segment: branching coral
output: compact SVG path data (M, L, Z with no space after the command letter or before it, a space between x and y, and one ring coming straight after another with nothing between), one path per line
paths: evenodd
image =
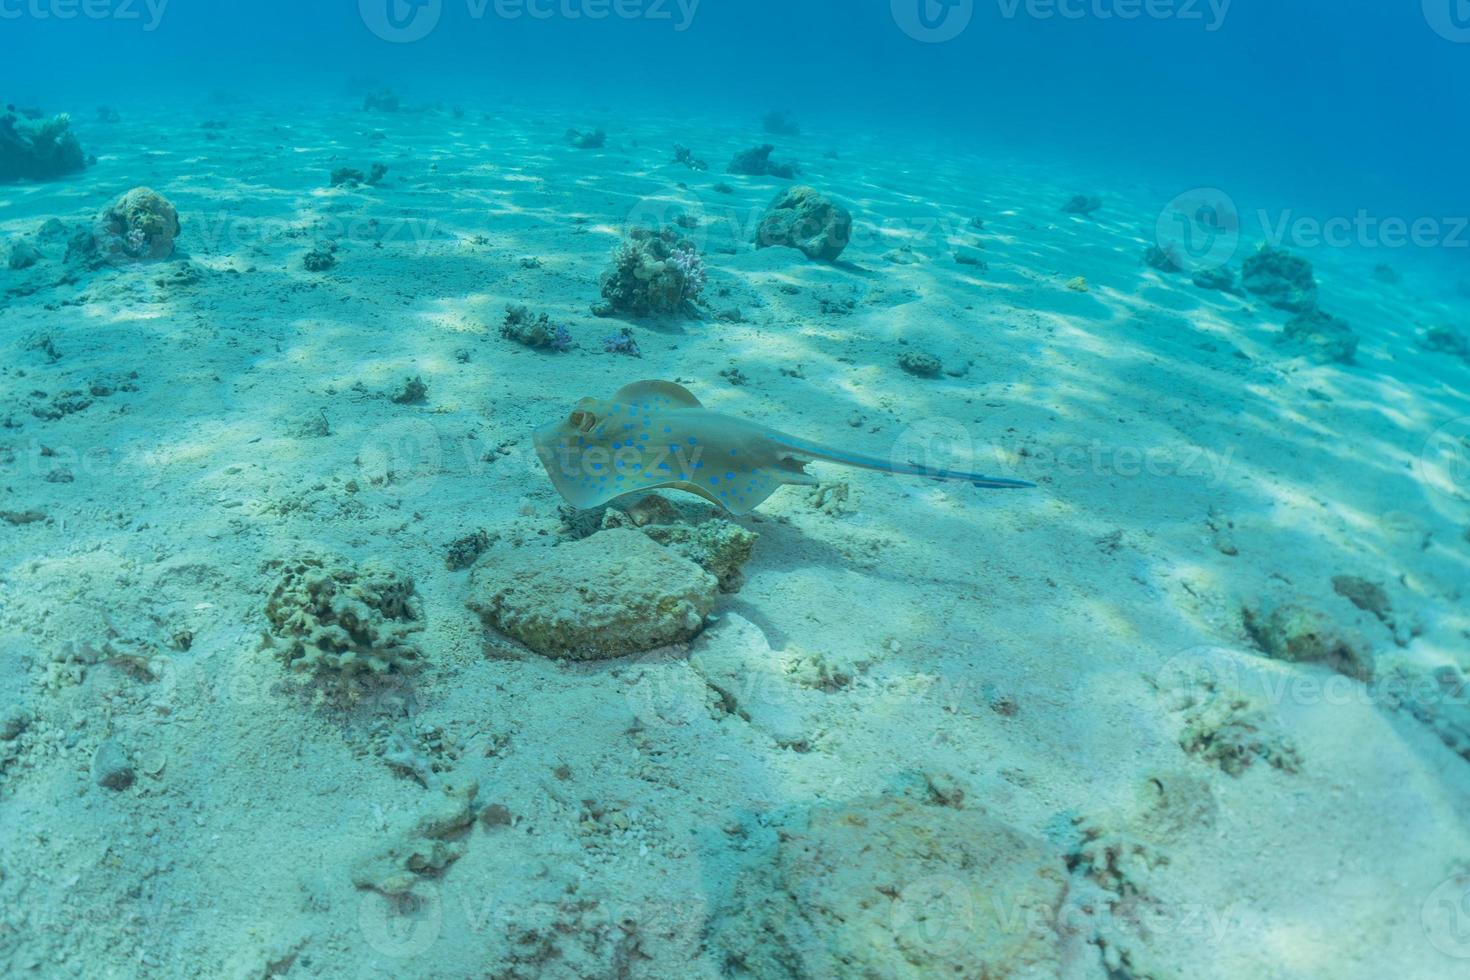
M671 229L656 231L640 228L632 230L627 240L614 252L612 268L603 277L602 294L605 303L595 310L600 315L619 313L640 316L683 312L698 299L708 281L703 260L694 244L680 237Z

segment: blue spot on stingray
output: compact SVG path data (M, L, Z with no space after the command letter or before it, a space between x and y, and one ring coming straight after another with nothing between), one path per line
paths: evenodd
M689 437L687 441L691 445L697 445L697 438L693 437Z
M729 491L723 491L718 495L722 498L729 498Z
M709 482L712 486L716 486L720 483L718 478L711 478Z
M669 445L669 453L677 453L680 448L676 445Z
M670 433L672 430L670 426L665 426L663 431L666 433Z
M661 463L658 465L658 469L671 472L670 466L666 463Z
M593 471L600 470L603 468L603 464L599 463L591 463Z
M738 450L733 448L730 452L730 456L734 457L738 455Z
M732 472L728 472L725 476L726 479L732 481L735 479L735 474Z
M625 423L623 426L624 430L630 430L636 427L633 423Z
M704 464L702 461L696 462L694 469L698 470L703 468Z

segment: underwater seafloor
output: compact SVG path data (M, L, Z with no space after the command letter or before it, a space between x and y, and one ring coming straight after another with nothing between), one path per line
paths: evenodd
M1440 270L1344 249L1309 251L1321 303L1356 335L1319 321L1283 345L1291 289L1204 289L1150 248L1161 204L1179 191L870 134L769 135L741 122L405 105L385 113L343 100L131 107L73 124L95 161L82 175L0 187L0 233L30 258L0 269L0 974L86 977L1449 977L1470 953L1456 908L1470 882L1470 618L1462 595L1470 578L1470 352L1454 344L1470 302ZM1035 481L1037 490L996 492L813 463L821 487L786 487L751 516L726 520L688 495L572 514L532 454L533 429L642 378L680 381L709 407L835 446ZM701 252L708 281L689 316L594 316L602 275L629 226L668 223ZM751 244L750 229L787 180L724 173L733 155L765 141L854 216L853 242L835 263ZM182 228L167 259L98 261L72 239L123 193L144 185L173 202ZM605 649L669 613L687 609L678 644L598 661L538 654L517 640ZM596 607L602 635L554 613ZM322 656L322 637L343 637L354 657ZM1096 192L1102 207L1071 214L1067 201Z

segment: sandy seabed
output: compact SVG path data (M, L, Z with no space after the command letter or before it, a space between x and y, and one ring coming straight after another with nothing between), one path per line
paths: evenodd
M1415 343L1428 325L1470 323L1455 286L1405 264L1395 285L1369 275L1379 255L1312 252L1324 305L1361 335L1356 365L1313 364L1274 343L1287 315L1144 265L1160 207L1178 188L1080 187L1064 172L836 132L773 140L812 184L853 210L856 239L835 265L749 244L754 221L784 182L721 173L760 134L731 123L425 109L378 114L331 105L219 105L78 126L99 161L76 179L0 188L0 232L30 237L50 218L82 223L131 186L153 186L177 205L184 225L174 260L85 271L66 266L60 239L34 268L0 274L0 697L0 972L15 976L496 977L927 976L954 962L965 976L1430 978L1470 970L1463 909L1470 851L1470 709L1461 690L1470 661L1469 364ZM721 596L712 626L688 648L588 665L517 652L467 611L468 572L445 567L449 543L484 528L504 547L547 548L563 533L559 499L531 452L530 430L640 377L680 380L710 406L822 442L879 454L943 453L945 462L1038 483L1036 491L994 493L814 464L824 489L786 488L740 524L760 534L741 591ZM423 604L422 668L347 702L291 676L261 639L281 563L312 552L383 563L412 578ZM634 323L593 317L600 276L629 222L684 214L710 269L703 317ZM1309 605L1368 650L1372 680L1267 656L1246 630L1241 609ZM458 857L395 896L354 883L354 868L472 783L471 825L443 835ZM499 335L508 304L547 313L578 345L564 354L526 350ZM975 859L1051 883L1018 916ZM1346 576L1380 585L1391 610L1360 608L1333 582ZM898 369L905 350L932 351L948 373L924 379ZM333 169L389 167L378 186L329 187ZM606 147L576 150L562 136L568 127L606 127ZM124 789L100 783L103 744L133 776ZM603 338L631 326L642 359L603 352ZM1105 195L1091 219L1059 210L1079 190ZM1383 678L1438 679L1410 705ZM310 273L303 257L330 239L336 266ZM671 161L676 142L712 163L707 173ZM409 377L428 387L420 404L394 402ZM872 811L872 837L810 829L860 825Z

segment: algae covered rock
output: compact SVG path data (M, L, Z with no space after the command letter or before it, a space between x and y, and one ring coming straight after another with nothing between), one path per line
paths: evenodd
M109 261L121 263L163 259L173 254L180 226L177 210L163 196L146 187L138 187L128 192L99 214L94 224L94 237L100 254Z
M758 228L755 243L758 249L779 246L797 248L812 260L835 261L850 243L852 231L852 217L848 211L809 186L795 186L783 191L770 204Z
M1293 316L1277 339L1278 344L1322 363L1351 363L1355 357L1359 341L1357 334L1346 322L1319 309L1314 308Z
M31 118L11 107L0 110L0 182L53 179L84 170L87 164L86 156L76 136L70 129L70 116L63 114L48 118Z
M924 378L939 378L943 372L943 363L938 357L928 352L916 350L909 350L900 354L898 361L900 368L911 375Z
M677 504L655 492L605 507L583 512L567 506L563 511L565 535L573 539L584 538L600 530L616 528L636 528L659 544L671 549L717 577L722 592L737 592L743 584L743 567L750 559L760 535L720 516L723 511L701 502L681 501Z
M355 568L335 558L310 555L285 564L280 582L265 606L272 629L269 642L285 665L296 671L346 674L379 674L410 669L422 659L416 640L424 625L423 608L410 578L374 562Z
M1062 970L1055 926L1066 890L1066 872L1060 857L1040 842L985 814L894 794L814 808L785 822L767 854L741 874L709 925L708 941L722 956L727 975L755 978L807 977L904 980L935 977L1056 978Z
M1452 328L1442 325L1429 327L1418 339L1418 345L1423 349L1434 352L1448 354L1470 362L1470 339Z
M541 655L582 660L611 659L690 640L701 631L718 595L718 579L693 562L632 529L613 528L551 549L532 548L490 551L471 573L469 606L490 626L516 639Z
M655 524L644 527L642 532L654 541L679 553L715 576L724 592L737 592L743 582L742 567L751 557L758 535L734 523L718 518L695 524Z
M779 163L770 159L775 147L769 144L764 144L736 155L727 168L727 172L731 174L751 176L770 176L789 180L799 175L799 167L792 163Z
M565 352L573 347L573 341L570 333L565 326L554 324L545 312L534 315L523 305L508 306L500 331L502 337L532 349Z
M9 251L8 266L11 271L21 271L31 268L44 258L43 254L33 245L26 241L22 240L14 243Z
M1232 294L1238 293L1238 289L1234 273L1227 264L1211 269L1202 269L1193 276L1192 281L1199 288L1216 290Z
M1093 195L1078 194L1070 198L1061 208L1063 213L1078 215L1084 217L1089 217L1103 205L1100 197Z
M1318 300L1317 288L1311 263L1282 249L1262 246L1255 254L1247 258L1243 264L1242 283L1246 291L1261 298L1271 306L1293 313L1305 313L1316 308Z
M1367 682L1373 678L1373 658L1364 640L1350 631L1341 628L1326 614L1317 608L1296 602L1287 602L1278 606L1268 614L1257 608L1247 606L1242 609L1243 624L1248 634L1265 653L1278 660L1327 666L1347 676Z

